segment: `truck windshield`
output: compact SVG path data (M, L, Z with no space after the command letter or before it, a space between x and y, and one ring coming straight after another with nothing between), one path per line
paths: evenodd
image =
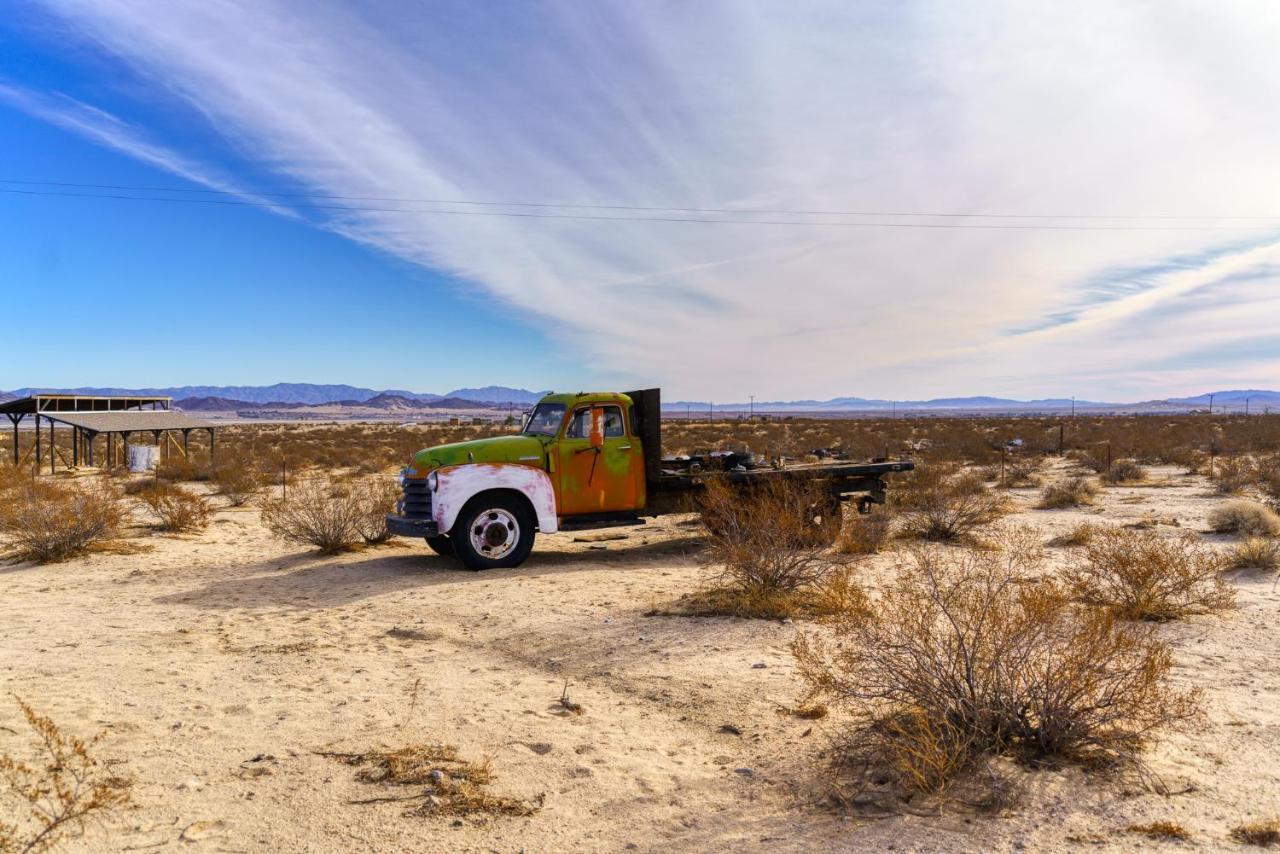
M523 431L523 435L535 435L554 436L558 432L566 410L566 405L558 403L544 403L538 405L535 409Z

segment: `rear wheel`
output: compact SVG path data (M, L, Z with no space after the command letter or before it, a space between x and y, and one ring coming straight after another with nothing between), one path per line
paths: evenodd
M455 556L455 552L453 544L450 538L446 534L432 537L426 537L425 541L429 548L433 550L436 554L446 557L451 557Z
M456 555L471 570L515 567L523 563L532 549L535 535L533 518L525 502L510 495L482 493L472 499L463 509L449 535Z

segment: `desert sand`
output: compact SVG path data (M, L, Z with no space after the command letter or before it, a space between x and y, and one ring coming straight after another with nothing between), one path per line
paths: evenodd
M829 754L842 726L838 715L814 722L777 714L801 694L788 646L803 622L645 616L706 582L697 558L699 528L689 517L665 517L616 541L578 542L572 534L541 536L530 561L520 569L471 574L413 541L327 558L271 538L253 510L221 508L201 534L176 536L135 531L141 554L96 554L58 565L0 567L4 614L0 659L5 694L17 694L76 735L106 731L96 753L134 781L132 805L64 846L74 851L945 851L1186 849L1187 844L1153 841L1125 830L1134 823L1176 820L1205 848L1238 848L1227 835L1234 824L1280 815L1280 593L1269 576L1237 576L1237 609L1160 626L1177 654L1176 682L1205 688L1208 720L1193 731L1169 734L1145 758L1165 789L1068 770L1025 771L1022 803L994 817L949 805L874 816L832 806ZM453 743L466 759L490 761L494 792L540 805L531 817L426 817L405 815L410 802L351 803L414 792L356 781L356 769L323 754L425 742ZM1033 511L1037 489L1010 490L1018 511L1006 523L1034 525L1047 541L1085 518L1107 524L1153 523L1162 532L1202 531L1215 498L1204 479L1159 466L1148 485L1105 489L1092 509ZM0 702L0 752L25 753L31 737L8 696ZM895 557L887 553L860 563L870 584L889 576ZM573 715L558 702L566 686L584 713ZM1067 559L1065 549L1053 549L1052 567Z

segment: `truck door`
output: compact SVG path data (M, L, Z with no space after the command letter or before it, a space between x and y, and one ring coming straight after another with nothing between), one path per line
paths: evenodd
M621 407L615 404L599 404L592 406L584 406L574 411L558 444L559 511L562 516L625 511L639 509L644 505L644 471L640 443L631 436ZM593 442L592 433L598 438Z

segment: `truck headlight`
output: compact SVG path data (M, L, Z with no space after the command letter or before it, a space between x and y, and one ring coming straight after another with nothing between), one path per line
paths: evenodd
M426 481L428 489L433 493L437 490L438 480L437 472L433 471L428 476Z

